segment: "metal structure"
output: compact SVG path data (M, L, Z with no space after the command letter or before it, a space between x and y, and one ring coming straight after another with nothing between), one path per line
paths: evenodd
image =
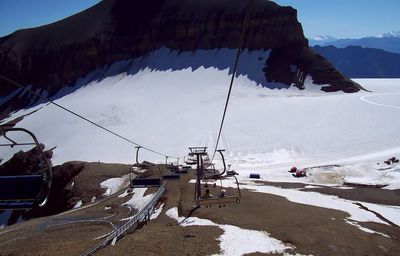
M29 209L37 207L42 207L47 203L52 181L52 171L51 164L45 155L42 147L33 133L25 129L2 125L0 128L0 136L4 137L9 143L0 144L1 147L28 146L27 145L35 146L35 149L38 150L40 155L37 170L31 170L32 174L26 175L0 176L0 209ZM27 134L32 138L33 142L16 142L7 135L13 132L22 132Z
M114 244L118 238L124 235L128 230L130 228L139 222L149 221L151 215L154 211L154 209L158 201L165 191L165 183L163 183L148 204L141 209L133 216L126 222L108 234L104 241L96 245L87 251L81 254L81 256L85 256L92 255L98 250L110 243Z
M190 165L194 165L198 164L198 160L197 155L199 153L205 152L206 154L207 147L189 147L189 152L187 157L186 160L184 160L186 164Z
M204 149L193 152L197 158L196 180L195 187L195 194L194 198L197 207L225 206L227 204L239 203L241 199L241 194L240 189L237 178L235 176L237 173L233 171L227 171L226 167L225 160L223 153L224 150L217 150L220 154L222 158L224 169L221 173L215 169L213 164L210 164L210 168L205 168L203 157L209 156L208 155L205 147L202 148ZM237 191L235 195L228 195L225 190L222 190L222 180L229 178L234 178L237 186ZM209 189L207 188L204 195L202 193L202 180L208 188L208 183L215 183L220 180L221 184L219 192L219 195L215 196L211 196Z
M137 146L135 147L136 149L136 157L135 161L136 159L136 164L139 165L138 156L140 148L142 148L142 146Z
M203 163L204 167L206 168L210 166L211 165L211 161L209 156L207 152L207 147L189 147L189 152L187 157L186 160L184 158L184 162L188 165L197 165L197 154L203 152L205 152L206 153L202 155Z

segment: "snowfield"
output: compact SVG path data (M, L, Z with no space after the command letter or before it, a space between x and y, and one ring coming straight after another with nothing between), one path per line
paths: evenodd
M301 168L325 165L340 165L331 169L315 168L309 170L309 177L294 181L307 183L341 185L345 182L355 182L386 185L391 189L400 189L400 166L385 166L382 162L392 156L400 157L400 118L400 79L361 79L355 80L373 93L362 91L354 94L336 93L324 93L307 78L306 85L307 89L302 91L296 88L270 89L257 85L256 78L260 74L252 74L251 79L241 74L235 81L219 148L225 148L227 160L243 179L253 172L260 173L264 180L293 182L293 177L286 171L293 166ZM203 146L214 147L230 79L228 68L224 69L198 67L173 70L158 71L147 68L124 73L120 63L118 67L112 66L104 74L118 74L93 81L60 98L56 102L140 144L172 156L183 158L189 146ZM134 163L134 146L50 104L42 104L34 108L15 112L7 121L35 110L39 110L21 121L18 126L30 129L47 148L55 147L53 160L55 165L71 160ZM165 157L141 150L139 159L164 163ZM1 157L5 160L13 153L1 147ZM125 64L128 71L134 64ZM262 52L264 58L268 58L268 52Z

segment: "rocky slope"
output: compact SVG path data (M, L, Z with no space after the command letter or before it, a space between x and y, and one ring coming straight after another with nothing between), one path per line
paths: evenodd
M176 0L104 0L89 9L58 22L36 28L21 30L0 39L0 68L2 74L24 85L32 85L32 89L42 95L53 96L64 87L72 85L80 78L92 71L121 60L131 59L144 56L157 49L164 47L172 50L187 51L228 48L237 48L247 1L231 0L209 1L199 0L192 1ZM344 77L326 60L309 49L301 25L297 20L297 11L290 7L282 7L270 1L262 0L253 0L244 45L249 51L271 49L270 56L264 63L265 81L283 83L287 85L295 84L301 89L306 75L311 75L315 83L327 85L321 88L325 91L336 91L355 92L359 90L360 86ZM11 111L34 103L38 98L30 96L17 97L23 91L16 91L16 87L3 80L0 92L0 118Z
M326 46L324 47L318 46L311 47L314 51L328 59L338 70L347 76L354 78L400 78L400 54L390 52L379 49L367 48L363 48L359 46L349 46L345 48L337 48L333 46Z
M71 180L81 172L84 168L84 164L79 162L69 162L62 165L54 166L52 169L53 176L52 181L52 185L50 190L48 203L42 208L35 208L29 211L23 210L16 210L12 212L7 220L3 224L11 225L17 222L20 217L23 219L28 219L35 217L45 216L62 212L71 208L74 206L74 198L79 193L70 186ZM41 166L42 158L41 151L36 146L28 151L20 151L7 161L0 165L0 176L25 175L38 174L38 170L44 168ZM43 152L50 163L53 154L52 150L47 150ZM43 150L45 146L41 144Z

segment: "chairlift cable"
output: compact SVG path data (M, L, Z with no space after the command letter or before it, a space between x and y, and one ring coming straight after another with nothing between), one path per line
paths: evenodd
M244 41L247 28L247 24L251 13L252 0L249 0L248 4L246 10L247 8L243 21L239 41L236 57L232 74L230 82L230 84L227 96L224 109L220 126L217 139L216 142L215 147L211 161L212 162L213 161L218 148L218 146L221 135L224 122L229 101L233 85L233 83L236 73L237 67L242 49Z
M20 88L21 88L30 93L54 105L59 108L60 108L69 113L76 116L81 119L115 136L127 142L136 146L139 146L144 149L155 154L157 154L166 157L174 158L178 158L179 157L167 155L157 151L145 146L143 146L117 133L91 120L65 107L53 101L46 97L39 94L34 91L33 91L26 86L24 86L16 82L15 81L0 74L0 78L1 78Z

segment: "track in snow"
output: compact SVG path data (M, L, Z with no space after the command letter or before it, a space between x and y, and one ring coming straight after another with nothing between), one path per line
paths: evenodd
M360 99L361 101L378 106L391 108L400 109L400 94L372 94L374 95L369 95L361 96ZM379 103L372 100L371 99L371 98L379 96L377 97L384 96L398 96L398 101L399 105L392 105Z

